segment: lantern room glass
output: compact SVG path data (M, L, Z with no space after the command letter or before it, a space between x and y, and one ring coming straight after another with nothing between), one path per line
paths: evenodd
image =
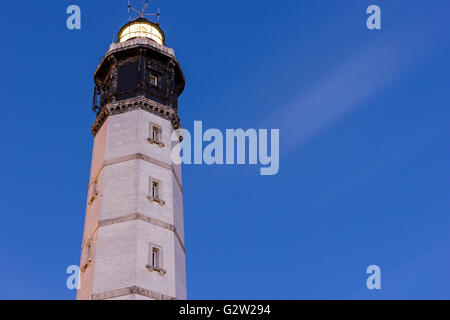
M138 37L143 37L148 38L152 40L161 45L163 45L163 37L161 33L158 29L151 25L147 23L136 23L129 26L122 31L119 36L119 43L122 43L130 39Z

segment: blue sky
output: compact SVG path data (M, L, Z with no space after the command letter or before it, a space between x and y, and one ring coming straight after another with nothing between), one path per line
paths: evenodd
M280 170L277 176L259 176L259 166L184 166L183 172L188 294L190 299L450 299L450 203L449 192L450 40L450 2L418 0L272 1L159 1L151 4L162 11L161 25L166 35L168 46L173 47L187 77L186 89L180 99L180 116L184 127L192 131L194 120L202 120L204 128L280 128ZM65 288L67 266L79 263L93 138L89 129L96 116L91 111L93 72L120 27L129 20L125 0L19 1L0 0L2 37L0 90L3 101L0 134L2 140L1 175L2 222L0 226L0 299L75 299L75 292ZM366 8L373 3L382 8L382 30L372 32L365 27ZM75 3L82 9L82 30L73 32L66 28L66 8ZM382 290L370 292L366 287L366 267L373 264L381 266Z

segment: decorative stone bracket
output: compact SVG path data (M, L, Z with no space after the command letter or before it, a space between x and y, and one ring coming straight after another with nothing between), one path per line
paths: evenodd
M164 270L164 269L149 265L146 266L149 271L153 272L157 272L161 274L162 275L166 274L166 270Z
M163 143L159 141L157 141L151 138L148 138L149 143L151 144L155 144L159 146L161 148L165 147L164 146L164 143Z
M160 205L163 206L165 205L165 201L164 201L160 199L155 198L149 195L147 198L151 201L156 202Z

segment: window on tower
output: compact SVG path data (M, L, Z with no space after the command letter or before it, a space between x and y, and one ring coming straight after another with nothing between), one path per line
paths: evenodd
M164 147L164 143L162 141L162 130L159 126L154 124L150 124L150 136L148 139L148 140L151 144L155 144L162 148Z
M149 260L147 266L146 266L149 271L155 271L160 273L161 274L165 274L166 272L162 267L162 252L161 248L152 244L150 244L149 249Z
M123 29L119 35L119 44L131 39L139 37L146 38L150 39L161 45L164 45L164 37L162 33L159 28L150 23L145 22L141 23L133 23L127 27Z
M156 268L160 267L159 266L159 249L157 248L153 248L151 256L151 265Z
M150 84L153 86L158 87L158 76L154 74L150 74Z
M153 181L152 184L152 197L156 199L159 199L159 183L155 181Z
M166 204L165 203L162 199L161 201L161 195L160 186L161 186L160 182L153 179L150 179L150 194L148 195L148 199L151 201L156 202L162 206Z
M157 142L160 142L160 138L161 130L159 127L155 126L153 126L152 129L152 139Z

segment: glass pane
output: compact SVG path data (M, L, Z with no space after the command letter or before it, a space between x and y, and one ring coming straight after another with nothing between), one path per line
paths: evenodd
M162 34L154 27L148 24L142 23L137 23L125 28L119 37L119 42L124 42L132 38L139 37L145 37L151 39L161 45L163 44L162 38Z

